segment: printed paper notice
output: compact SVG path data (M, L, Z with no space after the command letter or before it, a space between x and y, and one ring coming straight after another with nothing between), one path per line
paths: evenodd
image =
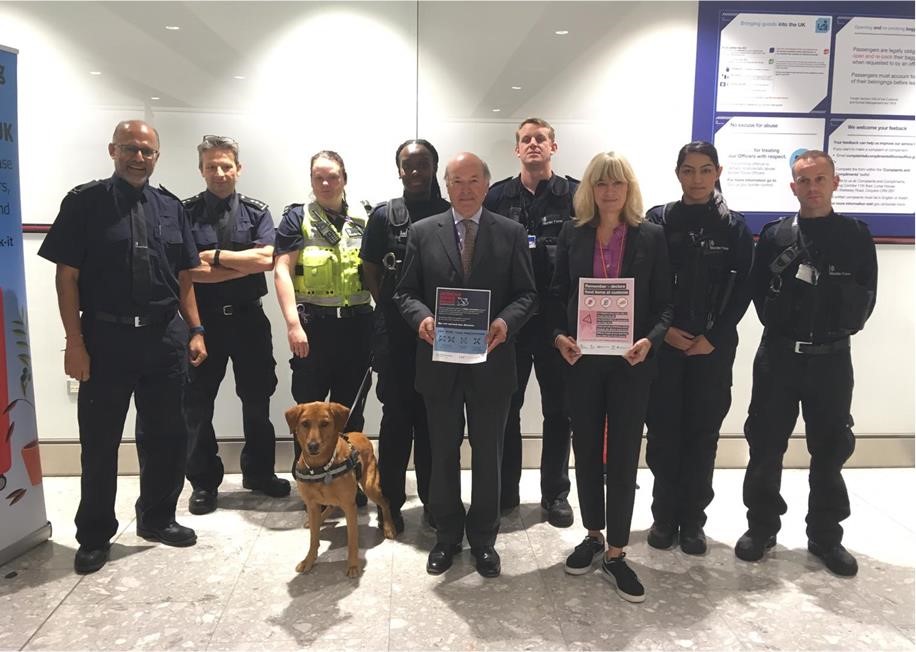
M827 96L831 17L826 16L765 14L741 14L736 16L721 32L717 89L717 112L807 113L816 109Z
M621 355L632 347L634 330L634 279L630 278L580 278L579 287L577 344L583 354L602 355Z
M485 362L487 358L487 343L486 336L489 329L490 290L459 288L440 288L436 292L435 327L435 335L432 358L433 361L467 364L474 364Z

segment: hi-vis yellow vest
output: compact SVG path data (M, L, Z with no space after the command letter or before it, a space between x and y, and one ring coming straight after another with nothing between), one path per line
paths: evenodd
M315 201L304 208L302 227L304 246L300 252L293 281L297 302L336 307L369 304L371 297L369 291L363 286L359 272L360 261L359 256L362 236L366 221L349 215L341 231L337 230L320 205ZM316 219L324 220L328 227L340 236L340 241L332 246L313 225Z

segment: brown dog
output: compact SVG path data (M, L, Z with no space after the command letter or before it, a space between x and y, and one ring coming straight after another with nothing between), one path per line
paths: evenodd
M331 506L339 506L346 515L348 550L347 577L359 576L357 509L355 502L358 482L367 496L382 510L384 536L392 540L396 536L388 501L381 492L377 464L372 445L368 438L361 433L342 434L350 409L338 403L313 402L292 407L285 414L291 432L300 445L302 452L296 463L296 476L298 491L308 510L308 524L310 528L310 547L307 555L296 567L296 572L309 572L317 559L319 543L319 529ZM361 468L358 481L355 469L347 468L357 462Z

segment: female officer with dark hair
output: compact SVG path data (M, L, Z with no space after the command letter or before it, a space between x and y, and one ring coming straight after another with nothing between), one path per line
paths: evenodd
M707 546L703 527L706 521L705 509L713 498L712 480L719 430L731 404L732 369L738 340L737 325L749 305L749 273L753 256L753 240L742 215L728 209L717 182L722 172L715 147L708 142L691 142L680 149L675 170L683 192L681 200L649 209L647 220L664 227L673 276L674 318L658 354L659 374L652 387L647 418L647 462L655 477L652 508L654 521L647 538L650 546L664 550L672 546L679 535L681 549L688 554L705 554Z
M449 210L450 204L442 198L437 181L438 152L427 140L418 139L405 141L396 149L396 163L404 194L379 205L371 213L360 253L366 283L376 303L376 325L374 353L374 365L379 374L377 394L383 406L379 437L379 468L382 492L390 502L392 517L398 533L404 530L404 523L400 510L406 500L406 472L412 445L418 493L425 507L428 497L430 466L429 437L424 401L414 387L416 344L416 333L408 327L392 299L394 288L400 277L409 228L415 221ZM424 506L424 515L429 523L429 516Z
M365 220L349 214L345 191L347 176L343 159L335 151L323 150L312 156L310 163L311 184L315 200L307 205L295 204L286 207L276 235L275 281L278 299L286 324L291 353L292 393L296 403L328 400L352 406L369 363L372 331L372 310L369 291L362 281L358 254L365 228ZM362 415L349 423L353 430L362 430ZM294 468L301 450L294 438Z

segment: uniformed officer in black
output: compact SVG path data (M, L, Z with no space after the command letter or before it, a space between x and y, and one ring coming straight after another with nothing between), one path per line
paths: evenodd
M522 466L522 448L520 415L533 365L540 389L543 424L541 459L541 503L547 514L549 523L556 527L567 527L573 524L573 513L567 499L570 488L568 473L571 430L564 397L565 364L553 343L552 335L542 312L531 318L518 334L516 345L518 388L512 398L505 435L502 466L501 510L506 511L519 505L519 484ZM572 198L579 184L575 179L554 174L550 159L557 150L554 130L548 122L539 118L527 118L517 128L515 153L522 163L520 175L492 184L484 202L485 208L520 222L528 231L529 246L541 305L546 305L546 293L552 277L557 239L562 225L573 215Z
M646 421L648 429L646 460L654 475L652 511L654 521L647 538L650 547L669 549L677 538L684 553L698 555L706 552L705 510L713 498L712 480L719 430L731 404L732 369L738 341L737 326L749 304L749 274L753 257L753 239L742 214L729 210L718 186L721 169L716 149L710 143L698 141L685 145L679 152L675 171L683 191L681 200L650 209L646 219L664 227L673 276L674 317L658 355L658 374L652 385Z
M743 490L749 528L736 544L735 555L744 561L757 561L775 544L781 517L788 509L780 494L782 460L801 405L810 460L807 525L808 549L837 575L852 576L858 572L857 562L841 543L843 531L840 522L850 515L850 504L841 469L854 450L853 420L850 414L853 380L849 337L863 328L875 305L877 281L876 249L865 223L833 212L831 198L839 183L832 159L822 151L809 150L793 161L791 189L799 201L799 213L765 225L760 235L751 276L753 301L765 330L754 362L752 396L744 432L751 451Z
M412 446L418 494L424 506L424 517L431 522L427 508L430 474L430 448L426 411L422 396L414 389L416 345L416 334L405 322L393 300L394 289L400 277L410 225L424 218L447 211L450 205L442 196L436 178L439 157L437 151L428 141L420 139L404 141L396 150L396 164L403 187L403 195L375 207L370 215L360 252L365 280L375 302L374 365L379 374L377 395L383 406L379 437L379 468L382 492L389 501L397 531L403 531L404 523L400 511L406 500L405 481Z
M175 547L195 544L196 532L175 522L176 503L184 481L187 434L182 407L189 360L195 367L206 359L206 349L195 300L190 270L199 264L189 224L179 199L161 187L157 190L148 184L159 155L159 134L142 120L118 123L107 150L116 165L113 177L76 187L64 198L58 215L38 253L57 265L56 283L60 313L67 340L64 363L67 375L81 382L77 403L81 450L81 498L75 521L79 545L74 564L77 573L94 573L108 561L110 540L119 527L114 508L117 485L117 456L131 395L137 408L137 448L140 465L140 495L136 503L137 535Z
M187 399L189 434L187 476L193 487L188 510L193 514L205 514L216 510L218 488L223 478L224 471L212 422L215 402L228 360L232 359L236 390L242 404L242 427L245 441L240 461L244 487L276 497L289 495L290 482L275 475L275 430L270 420L269 403L277 384L270 325L261 304L267 289L264 273L273 269L274 224L267 204L236 192L236 183L242 168L238 158L238 143L231 138L209 135L198 145L199 169L208 189L182 202L189 216L201 263L192 273L200 316L206 330L209 356L206 362L192 370Z

